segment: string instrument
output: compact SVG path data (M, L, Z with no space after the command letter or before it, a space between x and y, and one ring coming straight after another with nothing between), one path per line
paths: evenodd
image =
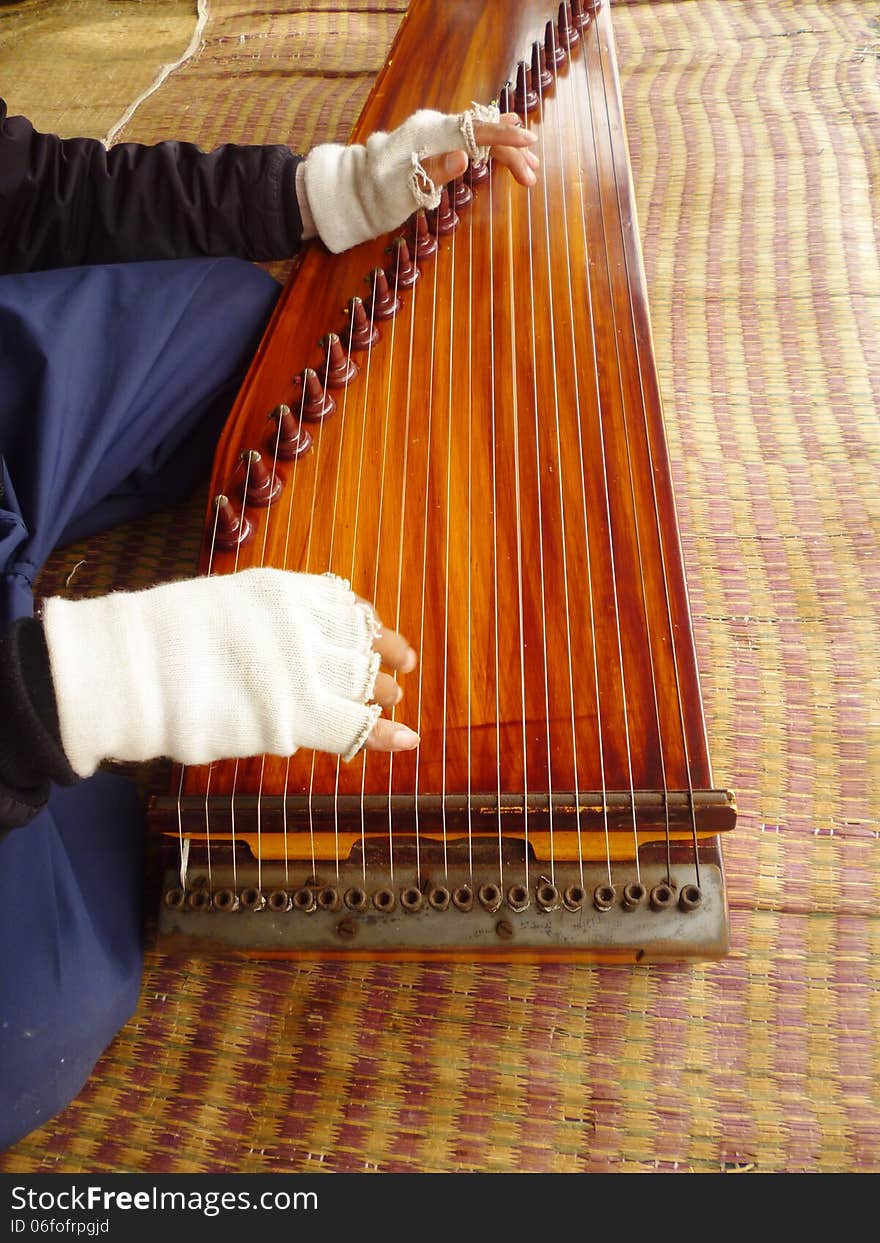
M171 795L154 800L151 816L171 847L158 931L169 946L265 956L628 960L721 956L728 948L728 915L718 837L735 823L734 795L713 783L654 356L608 4L576 0L548 14L543 0L414 0L352 135L355 142L397 125L422 106L454 113L495 98L538 134L539 183L528 191L489 162L447 187L437 211L417 214L394 234L335 257L308 245L282 295L223 434L214 464L201 570L214 575L265 565L341 576L414 646L420 659L394 715L421 734L415 753L362 753L348 764L324 753L266 756L175 771Z

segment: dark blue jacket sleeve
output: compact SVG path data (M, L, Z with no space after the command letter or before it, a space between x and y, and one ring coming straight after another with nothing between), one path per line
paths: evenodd
M14 273L76 265L203 256L233 256L258 261L289 258L299 247L302 228L295 187L296 168L301 159L283 145L252 146L229 144L206 153L190 143L165 142L152 146L124 143L108 149L95 139L65 139L36 131L24 117L8 116L5 103L0 99L0 272Z

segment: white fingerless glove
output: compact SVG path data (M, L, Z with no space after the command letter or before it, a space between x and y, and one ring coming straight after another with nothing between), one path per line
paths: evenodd
M188 764L263 754L287 755L304 746L352 757L363 745L381 710L369 704L380 660L371 646L378 627L370 607L358 601L343 580L265 568L168 584L135 593L119 593L75 602L55 597L44 602L43 619L57 701L62 743L72 768L81 776L90 775L105 757L135 762L163 756Z
M455 116L425 109L416 113L394 131L373 133L364 145L323 144L313 149L305 160L298 186L305 191L306 204L300 200L307 227L311 223L329 250L337 253L395 228L419 207L435 208L439 203L441 191L427 176L421 162L425 158L464 149L475 163L487 159L489 149L476 146L473 130L474 121L499 121L499 107L474 104L471 110Z

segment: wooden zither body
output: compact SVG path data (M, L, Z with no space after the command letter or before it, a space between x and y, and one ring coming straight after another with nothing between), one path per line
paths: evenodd
M727 951L727 912L718 835L735 823L734 797L712 778L649 322L608 6L578 2L549 13L539 0L491 0L439 5L414 0L352 138L397 125L422 106L455 112L496 98L538 134L539 184L526 191L502 168L472 168L433 214L414 218L395 233L336 257L310 245L288 284L225 429L215 461L201 570L214 575L264 565L342 576L420 655L395 716L420 732L419 750L391 757L368 751L347 764L312 752L176 770L171 796L154 800L151 817L169 843L159 934L170 944L259 955L627 959L717 956Z

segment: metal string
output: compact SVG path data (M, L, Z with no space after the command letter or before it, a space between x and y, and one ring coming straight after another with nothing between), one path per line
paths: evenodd
M547 181L546 172L542 179L544 206L544 220L547 263L551 371L557 455L557 475L561 529L561 541L566 631L567 667L568 674L574 785L574 795L578 832L579 875L583 883L583 862L580 835L579 786L571 630L563 471L564 467L561 438L558 384L555 364L556 354L556 338ZM538 87L542 164L547 170L546 155L544 97L539 76ZM551 880L555 885L555 864L552 795L552 782L548 781L549 791L549 821L551 864ZM549 690L545 690L548 727L548 777L550 770L550 733ZM538 432L537 401L537 366L535 366L535 395L536 445ZM531 291L533 352L535 348L534 293ZM546 628L545 621L545 688L548 684ZM566 238L566 257L570 268L567 238L567 217L562 228ZM565 202L564 178L561 183L563 206ZM543 576L542 572L542 612L544 603ZM540 510L540 486L539 482L539 514ZM571 282L571 274L569 269L569 287ZM530 249L530 278L531 274L531 253ZM557 123L557 134L561 134Z
M567 259L568 296L574 376L575 422L577 433L585 555L587 574L590 627L593 667L593 678L597 718L598 752L601 784L603 825L608 885L613 886L608 816L608 807L601 706L599 684L592 560L590 548L590 531L586 493L580 393L581 374L577 362L573 284L566 196L562 193L563 225ZM567 77L570 92L577 166L577 182L582 228L586 254L586 230L578 112L575 95L574 77L571 73ZM587 305L591 336L595 356L595 330L590 282L587 278ZM578 840L581 883L583 883L583 865L580 835L581 822L579 800L577 796ZM562 167L562 128L557 126L557 135ZM578 788L577 773L575 769L575 783Z
M422 566L421 603L419 640L419 676L418 681L417 734L421 728L422 697L424 661L423 657L427 570L427 540L430 490L431 442L433 426L434 384L438 274L440 262L439 249L434 260L434 280L433 284L427 427L426 433ZM417 884L421 884L420 855L419 780L420 748L415 755L414 788L414 817ZM401 562L402 566L402 542L401 538Z
M523 588L522 519L519 444L517 329L515 302L512 185L508 184L507 208L508 234L508 290L510 317L511 351L511 386L513 434L514 492L516 511L517 595L518 602L521 714L523 761L524 885L529 888L529 807L525 675L525 655L526 639L524 623ZM539 548L541 561L540 576L543 590L543 552L540 534L540 502L539 498ZM531 266L531 225L529 217L529 249Z
M624 261L627 273L627 287L634 344L638 363L637 367L646 445L651 467L650 474L657 539L663 573L664 592L684 757L691 818L696 884L700 885L698 841L692 778L679 669L675 642L665 548L662 532L655 475L655 467L648 422L647 406L642 373L639 340L636 324L631 285L628 253L624 247ZM663 773L664 804L666 816L667 879L670 880L671 865L669 815L665 763L662 759L662 743L661 739L661 758ZM616 198L621 235L625 235L620 187L618 179L616 161L613 165ZM604 90L607 102L607 89L602 41L597 34L597 43ZM610 115L608 121L609 139L611 136Z
M589 247L582 199L582 224L584 236L586 289L589 302L594 370L596 382L597 426L599 434L602 464L602 477L606 516L608 525L608 542L613 592L614 614L620 677L621 701L623 717L627 768L629 787L636 876L640 881L639 847L631 747L620 619L620 605L614 553L613 525L611 512L601 390L590 272ZM586 70L586 54L582 59L586 78L586 96L589 112L594 158L598 178L598 153L592 102Z
M623 372L620 359L617 310L612 296L609 300L613 326L618 366L617 370L623 428L626 447L627 468L639 573L643 617L647 642L650 675L660 762L667 840L669 835L668 797L662 727L657 686L654 652L648 608L642 544L638 515L633 464L633 453L629 430L623 381ZM605 259L609 290L612 284L607 232L603 213L602 221L603 235L605 239ZM603 89L609 136L611 140L610 118L603 74ZM590 82L587 76L587 90L591 93Z
M337 517L348 399L349 383L345 383L343 392L338 441L332 517L327 566L327 573L332 572ZM338 800L339 761L337 761L335 790L334 791L334 847L335 875L338 883L340 871L339 846ZM377 278L374 273L373 286L373 296L370 302L370 338L374 327L374 318L376 283ZM316 758L313 752L310 780L310 801L311 803ZM351 345L354 328L354 311L352 308L349 341ZM368 364L372 353L372 341L367 348Z
M448 713L447 691L448 668L449 609L449 576L451 479L451 461L453 406L454 313L455 291L456 234L454 230L451 239L449 318L449 361L448 384L447 431L445 529L445 561L444 631L443 650L443 727L441 781L441 816L443 843L443 858L444 880L448 881L446 802L447 725Z
M387 457L388 431L391 402L393 367L395 355L396 327L397 316L392 317L388 364L388 378L386 386L386 398L382 440L382 461L380 475L380 488L372 596L373 601L377 600L379 564L385 485L385 469ZM363 757L360 806L361 816L362 871L364 885L366 885L366 872L365 815L364 806L366 773L368 754L365 750ZM396 255L394 289L395 298L398 294L400 261L400 251L398 246ZM389 851L390 847L390 817L389 819ZM417 260L413 257L414 265Z
M468 415L467 480L467 690L467 801L469 882L473 887L473 845L471 795L472 791L472 556L473 419L473 350L472 346L473 314L473 236L476 199L475 194L468 217L468 303L467 370L468 381L467 402ZM445 834L445 802L444 798L444 838Z
M489 244L489 302L491 429L492 473L493 590L494 614L495 698L496 748L497 805L497 823L499 866L499 888L503 890L503 847L501 797L500 678L499 642L498 577L497 510L497 443L496 424L497 420L494 323L495 319L494 242L494 215L493 194L494 172L490 165L490 175L487 181L488 192Z
M289 885L288 813L287 804L288 798L291 756L286 756L285 761L284 793L282 800L282 828L283 836L285 885ZM281 567L287 569L292 521L293 507L300 456L298 453L293 459L289 490L289 502ZM311 828L311 815L310 818L310 841L312 868L313 877L316 867L314 834ZM300 401L299 426L301 430L305 399L305 383ZM318 456L320 444L316 447L315 468L315 477L317 477ZM327 356L327 363L329 366L330 345L328 341Z
M410 324L408 365L406 387L404 443L401 484L400 519L398 542L398 579L394 629L399 632L401 607L403 550L409 447L409 433L412 399L413 354L417 283L413 287L413 295ZM389 875L392 885L394 882L393 840L392 790L394 752L389 752L388 797ZM414 247L413 263L417 263L418 246L416 241ZM392 709L391 720L395 720L396 706ZM378 552L377 554L377 574L378 572Z

